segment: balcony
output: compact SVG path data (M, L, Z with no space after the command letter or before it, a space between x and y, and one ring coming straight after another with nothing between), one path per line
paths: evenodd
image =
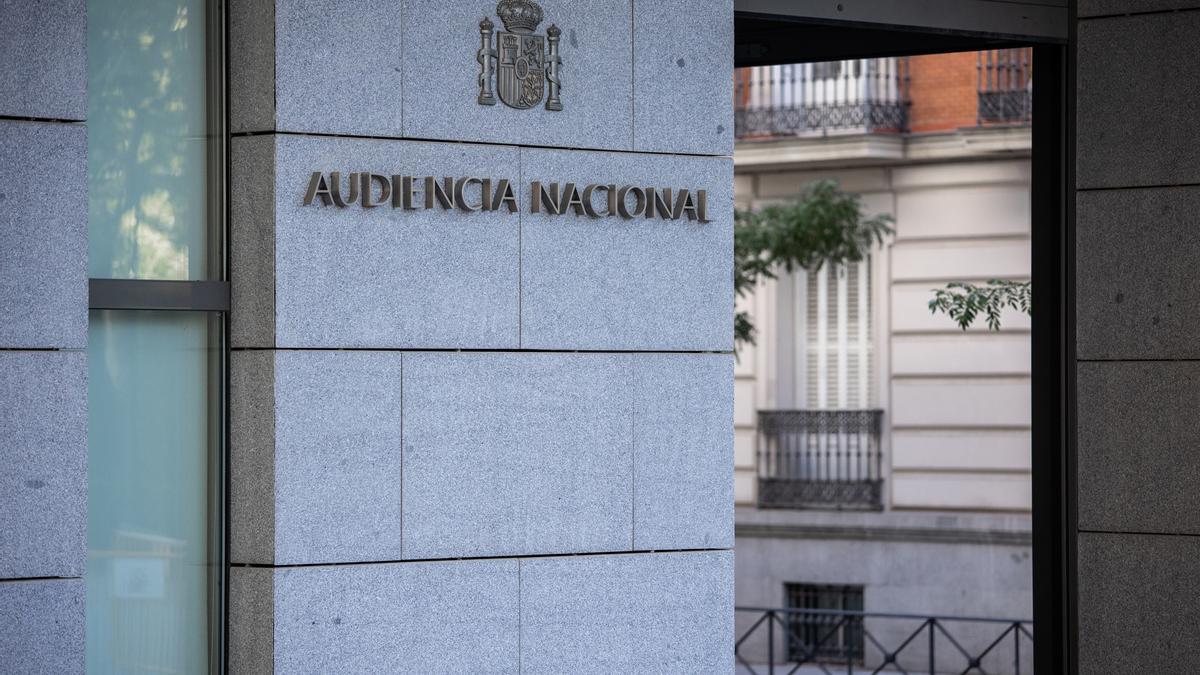
M758 486L758 506L762 508L878 510L882 508L882 487L880 438L883 411L879 410L772 410L758 412L756 459Z
M977 56L978 86L978 103L977 124L982 125L993 123L1016 124L1029 124L1032 120L1032 48L1019 48L984 51L979 52Z
M951 133L996 126L1027 126L1032 120L1032 48L1017 48L915 57L862 59L743 68L735 71L735 137L740 141L778 140L787 138L816 139L840 136Z
M880 58L746 68L735 71L735 135L739 139L797 136L820 136L836 133L902 132L907 128L909 58Z

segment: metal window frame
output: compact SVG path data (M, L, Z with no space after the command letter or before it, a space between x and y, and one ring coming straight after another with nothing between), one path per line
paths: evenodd
M1032 275L1040 290L1032 312L1032 452L1033 551L1034 663L1038 672L1077 674L1076 516L1077 508L1075 413L1075 337L1074 286L1075 216L1073 199L1075 142L1075 3L1063 8L1049 7L1030 24L1031 13L1018 20L1025 5L1015 9L1014 21L991 29L985 16L1004 9L997 3L972 2L954 6L954 21L979 21L971 30L920 28L913 25L931 17L903 14L910 5L889 0L874 0L856 5L819 6L780 0L735 0L735 67L848 58L993 49L999 47L1033 46L1033 91L1034 109L1031 206ZM799 40L798 32L809 30L811 39Z
M1075 478L1076 437L1075 348L1075 201L1073 195L1075 160L1075 20L1072 6L1069 42L1065 45L1034 45L1034 113L1031 209L1032 213L1032 279L1038 283L1039 297L1032 310L1032 416L1033 582L1035 667L1039 672L1078 673L1077 647L1076 520L1077 484Z
M230 523L229 496L230 492L229 457L230 448L229 397L231 331L228 250L230 216L228 194L230 173L228 27L227 0L207 0L207 68L209 143L209 231L208 256L209 278L215 281L208 287L218 296L220 321L210 340L219 339L219 362L210 369L210 392L218 392L210 397L209 434L219 445L210 456L210 494L214 495L214 508L210 510L210 539L216 553L210 575L210 632L211 638L210 673L221 675L229 671L228 635Z
M827 635L824 643L813 648L815 662L848 662L861 664L865 656L866 642L862 617L836 619L834 612L864 612L865 586L857 584L833 584L798 582L784 582L784 607L790 610L817 610L814 614L801 611L785 616L790 631L786 644L787 660L797 660L793 651L797 638L803 636L806 630L827 628L831 620L844 622L835 632ZM821 600L835 599L838 607L823 607ZM799 596L816 601L815 605L796 602ZM796 634L796 626L802 626L801 635ZM850 606L852 600L857 600L857 606Z
M89 282L89 309L123 310L228 312L230 304L229 283L224 281L182 281L91 278Z
M209 624L209 673L219 675L228 672L228 638L229 488L228 463L229 435L228 414L230 285L228 281L228 195L229 151L228 118L228 45L227 0L205 0L206 53L205 60L206 125L206 278L202 280L169 280L89 278L89 312L94 310L198 312L208 315L208 343L211 356L208 371L208 408L209 466L207 479L210 508L207 518L210 562L208 610Z

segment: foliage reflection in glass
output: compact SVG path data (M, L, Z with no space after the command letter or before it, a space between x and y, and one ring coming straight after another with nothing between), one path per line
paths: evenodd
M206 178L205 38L204 3L200 0L173 2L128 2L124 0L88 0L89 131L89 273L91 277L183 280L205 278Z

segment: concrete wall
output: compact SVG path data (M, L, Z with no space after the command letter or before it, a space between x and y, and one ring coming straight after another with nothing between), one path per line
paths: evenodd
M1078 4L1076 283L1078 418L1078 620L1080 672L1193 672L1200 650L1194 627L1200 613L1196 603L1200 553L1200 493L1194 488L1197 468L1195 408L1200 395L1196 338L1199 240L1195 223L1200 197L1200 150L1194 141L1200 55L1191 46L1200 27L1200 3L1193 0L1080 0Z
M736 601L737 607L786 607L785 583L862 585L865 611L930 616L980 616L1028 620L1032 618L1032 556L1028 516L985 514L873 513L766 511L739 506L736 516L738 525ZM900 651L899 664L910 672L928 671L928 634L905 646L906 639L921 625L921 620L874 618L864 626L886 651ZM947 622L944 628L972 654L979 654L1012 624ZM1011 635L982 661L984 671L1012 674L1014 653ZM967 660L939 635L935 653L940 672L957 672L967 666ZM756 630L743 644L738 654L753 663L766 663L768 650L766 630ZM736 621L738 640L746 634L761 614L739 610ZM866 639L865 663L875 667L884 661L881 647ZM1022 636L1022 673L1031 671L1032 642ZM776 660L786 657L781 630L775 634Z
M232 0L232 375L230 663L232 672L372 671L377 672L720 672L732 665L732 363L729 307L732 234L732 3L544 1L542 31L552 23L562 28L562 112L477 105L479 22L495 3L419 0L356 3L353 8L296 0ZM509 178L519 190L519 213L301 206L310 171ZM581 218L528 213L530 180L707 188L711 223Z
M87 277L86 80L85 2L78 0L48 4L0 2L0 127L0 653L6 672L82 673L84 669L84 571L86 555L87 435Z
M744 206L788 198L812 181L833 178L844 190L862 195L866 212L892 214L896 233L874 257L873 298L875 404L885 410L883 441L886 507L898 509L1004 511L1030 510L1030 324L1027 316L1006 311L1000 331L991 332L981 322L964 333L946 315L931 315L927 307L933 290L950 281L982 282L994 278L1028 279L1030 271L1029 160L975 156L929 164L809 169L756 167L736 172L737 202ZM789 326L792 308L804 299L792 297L788 281L768 283L748 302L762 335L757 345L740 353L735 378L736 495L738 503L753 504L755 497L754 433L755 410L795 406L791 355L796 348Z

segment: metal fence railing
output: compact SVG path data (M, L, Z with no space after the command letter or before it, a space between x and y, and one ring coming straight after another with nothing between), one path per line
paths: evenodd
M735 134L737 138L808 135L822 135L832 131L902 131L906 130L909 75L907 58L850 59L839 61L742 68L735 71Z
M1017 675L1032 673L1033 621L1019 619L811 609L739 607L735 610L738 626L735 643L735 656L738 672L748 675L775 675L779 673L846 673L943 673ZM833 657L824 647L827 642L846 641L847 635L862 643L862 650L843 650L841 658Z
M758 483L758 505L762 508L882 508L882 463L880 439L883 411L875 409L863 410L780 410L758 411L756 459Z
M1032 121L1032 48L1014 48L978 52L977 58L978 80L978 124L995 123L1026 124Z
M735 136L738 140L822 136L837 133L902 133L926 123L916 118L929 115L928 105L921 114L912 107L916 98L918 105L934 91L940 96L971 96L968 80L949 76L938 69L916 68L907 56L749 67L735 70ZM999 124L1028 125L1032 120L1032 48L1010 48L976 52L977 87L975 92L976 126ZM955 61L953 68L969 68L968 62ZM967 119L954 123L969 127ZM918 83L914 87L914 69Z

